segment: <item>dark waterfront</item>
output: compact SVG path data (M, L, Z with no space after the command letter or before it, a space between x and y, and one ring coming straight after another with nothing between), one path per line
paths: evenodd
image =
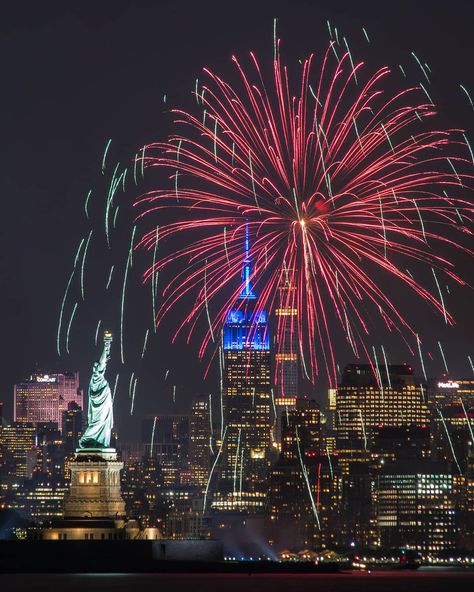
M474 589L474 571L466 572L429 570L415 572L402 572L354 573L310 575L302 574L278 575L208 574L8 574L0 576L0 585L2 590L16 592L51 592L64 589L70 592L127 592L131 590L135 592L158 590L170 590L174 592L209 592L213 591L232 592L305 592L321 590L328 592L362 591L367 592L393 592L402 590L406 592L435 592L455 587L456 592Z

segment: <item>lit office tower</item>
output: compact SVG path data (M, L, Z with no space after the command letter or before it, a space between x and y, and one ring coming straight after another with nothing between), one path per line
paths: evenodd
M342 488L342 481L336 458L321 455L321 416L319 407L315 401L299 398L295 408L285 413L282 422L282 448L279 459L272 468L269 481L267 530L270 544L277 551L290 548L302 549L314 546L333 544L340 525L338 515L340 511Z
M282 417L287 409L294 408L298 394L298 340L296 287L291 281L291 270L285 270L278 290L277 307L275 311L275 367L276 389L275 404L277 411L277 424L275 437L279 443L281 439Z
M449 464L422 460L417 461L401 461L385 464L378 476L376 484L376 520L381 546L385 548L399 548L406 547L426 552L436 552L456 548L456 505L453 484L453 475Z
M263 510L265 502L265 480L269 463L272 424L271 411L271 369L269 332L266 311L258 309L256 305L257 299L251 284L251 262L249 254L249 239L246 231L245 251L246 255L243 270L243 286L235 307L228 312L223 335L224 363L224 385L223 400L225 429L220 466L220 476L219 493L214 497L213 507L224 509L243 509L251 511Z
M373 443L375 431L381 427L421 426L429 423L429 412L424 400L425 394L422 387L416 385L412 367L405 365L374 366L350 364L344 368L341 384L338 385L336 399L336 413L337 447L339 451L368 451Z
M0 446L2 450L5 474L20 479L27 478L31 478L36 461L37 450L35 446L36 436L36 429L32 424L16 422L11 425L0 427Z
M67 454L74 453L78 445L79 440L82 435L83 429L82 427L83 415L81 407L73 401L67 405L67 410L63 411L62 422L62 435L64 442L65 450Z
M211 436L209 412L209 403L207 398L195 398L192 403L189 424L189 466L191 473L191 483L196 486L205 487L208 481L210 466L210 440Z
M16 384L14 388L14 417L15 421L38 423L39 422L56 422L60 431L62 428L62 412L67 409L70 402L74 402L82 408L83 404L82 392L79 388L79 373L55 373L51 374L35 373L28 379Z

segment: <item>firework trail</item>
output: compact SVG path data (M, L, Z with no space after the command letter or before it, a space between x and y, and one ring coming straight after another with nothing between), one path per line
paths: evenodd
M453 458L456 464L459 474L463 474L457 458L455 452L454 448L445 419L440 409L438 408L437 407L437 411L442 421L448 441L449 443Z
M152 428L151 440L150 445L150 459L152 456L153 445L154 443L154 438L156 426L157 417L155 415Z
M450 325L454 320L445 307L441 293L437 296L405 270L408 260L432 269L438 286L436 271L465 286L442 250L453 247L472 254L457 237L471 233L465 224L472 222L470 203L453 195L448 198L442 192L465 193L472 175L462 172L471 160L461 130L412 130L435 115L433 101L426 102L422 84L389 95L383 85L391 71L386 67L367 75L342 44L334 65L335 41L330 43L318 69L313 54L304 60L296 83L280 59L280 42L277 38L271 77L250 53L250 72L233 56L241 86L230 84L207 68L200 98L205 117L174 109L177 131L165 142L151 144L142 155L142 164L169 179L169 186L147 193L137 200L138 218L165 211L173 220L160 226L160 238L178 246L162 253L144 279L167 267L180 270L164 287L156 316L157 326L181 298L192 295L195 303L179 324L173 338L184 331L189 341L200 320L209 325L198 351L202 358L225 321L226 312L235 304L245 282L237 286L245 255L242 246L247 231L250 235L253 265L250 279L256 292L256 309L273 309L274 300L286 273L295 289L286 296L285 307L298 309L299 350L306 353L305 372L313 382L324 368L332 384L338 381L332 342L335 322L347 337L351 348L367 353L365 342L375 318L405 341L419 342L415 328L380 282L380 275L391 276L403 287L431 306ZM155 230L142 236L139 245L151 251L155 244ZM179 187L173 186L176 173L181 179ZM339 33L327 23L337 41ZM456 211L464 213L462 226Z
M300 445L300 440L298 430L298 426L295 426L296 437L297 449L301 467L302 472L307 488L311 504L312 510L318 526L319 530L321 530L321 528L318 511L316 506L314 500L308 476L306 467L303 460Z
M461 397L460 400L469 430L471 437L471 441L474 445L474 435L472 425L468 414L463 401Z
M224 445L227 429L227 425L224 430L223 437L217 454L211 469L208 479L204 495L203 506L202 514L204 514L206 507L208 493L213 474L216 466L219 460Z

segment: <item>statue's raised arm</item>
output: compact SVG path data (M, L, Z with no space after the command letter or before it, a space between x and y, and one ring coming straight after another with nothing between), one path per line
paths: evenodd
M113 410L111 390L105 376L107 362L109 358L112 339L112 334L107 331L104 334L102 353L98 361L94 363L93 369L88 391L89 398L88 409L88 424L84 433L79 442L79 448L102 449L110 447L110 442L113 425Z

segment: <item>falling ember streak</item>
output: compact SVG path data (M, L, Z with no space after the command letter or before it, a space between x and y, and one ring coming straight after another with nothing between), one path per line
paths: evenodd
M156 233L153 251L153 256L151 278L152 304L153 329L156 334L156 288L158 276L158 272L155 271L156 261L156 256L158 247L159 235L159 225L156 228Z
M86 213L86 218L89 219L88 206L89 201L92 194L92 190L89 190L89 191L86 197L84 205L85 215Z
M366 433L365 426L362 414L362 412L359 408L359 415L362 429L364 442L364 448L366 452L367 450L367 438Z
M365 28L362 28L362 30L366 39L369 44L370 42L370 40L368 36L367 32Z
M332 464L331 457L328 446L326 446L326 452L327 454L330 471L331 477L331 481L334 477L333 466Z
M78 303L76 302L73 309L69 322L67 330L66 339L66 351L69 355L69 337L72 324L75 314L77 309Z
M474 154L471 146L469 142L465 133L462 134L465 140L466 145L468 148L471 158L472 163L474 164Z
M204 514L206 507L207 498L211 480L216 466L220 456L222 452L223 447L227 430L227 425L224 430L223 437L217 454L210 472L205 491L203 503L203 508L202 513Z
M135 400L136 390L138 379L139 378L135 378L132 391L132 399L131 404L130 415L133 415Z
M390 390L392 388L391 379L390 375L389 368L385 351L383 345L381 345L381 349L383 354L384 361L386 372L387 379Z
M129 386L128 390L129 398L131 398L132 388L134 380L134 372L132 372L130 378L129 382Z
M438 341L439 350L440 350L444 365L446 372L449 376L449 372L444 353L441 343Z
M275 420L276 423L277 417L277 412L275 400L274 395L274 390L272 387L270 390L271 394L273 411Z
M243 446L241 450L240 461L240 473L239 486L239 490L240 500L242 500L242 492L243 476L244 456L244 450Z
M406 78L406 74L404 68L403 69L402 65L399 64L399 67L404 77Z
M445 421L444 417L440 409L436 408L438 413L441 418L451 450L453 458L455 462L459 472L459 474L463 474L457 458L455 452L448 428Z
M298 426L295 426L296 439L298 454L301 466L301 468L305 481L310 499L313 512L315 518L318 526L318 529L321 530L320 520L319 519L319 515L315 504L310 485L306 467L303 461L300 445L300 440L298 430Z
M241 429L239 426L238 434L237 449L236 449L234 466L233 485L234 497L236 493L237 469L238 461L238 460L240 449L241 433Z
M114 271L114 265L111 265L107 282L105 289L108 290L109 287L112 279L113 269Z
M57 337L57 351L59 356L61 355L60 344L60 336L65 304L71 283L77 266L78 259L82 246L84 242L84 239L81 239L75 256L73 268L68 280L61 304L58 324Z
M427 382L427 377L424 364L421 348L421 343L418 334L416 334L417 343L418 347L419 356L425 382Z
M273 21L273 58L275 62L277 58L277 18L274 18Z
M122 288L121 303L120 322L120 345L121 361L124 365L124 324L125 302L126 285L127 283L128 271L131 266L133 246L133 242L136 228L134 225L132 232L130 246L125 266L124 277Z
M434 103L431 97L422 83L420 82L419 84L421 89L422 89L427 97L431 104L432 105L434 105Z
M147 329L145 334L143 346L141 356L142 360L143 359L146 351L148 338L149 333L149 329Z
M384 390L382 378L379 367L378 362L375 346L372 346L373 353L374 357L376 373L376 377L379 384L381 395L382 403L384 400ZM388 368L387 370L386 368L387 372L388 374Z
M136 231L136 225L134 225L132 231L130 249L129 247L130 263L130 268L134 267L133 266L133 247L134 239Z
M468 414L461 396L460 400L466 420L470 433L471 437L471 441L474 445L474 435L472 426L471 421Z
M156 425L157 417L155 416L154 418L152 430L150 445L150 458L152 458L152 454L154 442L154 438Z
M106 159L108 151L112 141L112 139L109 139L105 148L103 156L101 170L102 170L102 174L104 174L105 168Z
M344 36L343 40L347 50L349 57L353 73L355 83L357 86L358 82L353 60L352 55L349 48L348 43L345 37Z
M172 401L174 405L176 402L176 385L173 385L172 397Z
M211 337L213 343L215 342L211 319L208 306L207 289L207 263L206 261L206 266L204 269L204 298L205 302L206 314L209 326L209 329Z
M138 153L136 153L134 158L133 165L133 173L134 183L137 187L138 184L137 177L137 167L138 157Z
M447 313L446 315L446 310L442 293L436 274L434 268L431 268L437 287L440 298L440 300L442 307L445 323L448 324Z
M221 335L221 344L219 352L220 376L220 435L221 439L223 438L224 420L224 404L223 397L224 383L223 379L224 371L224 364L223 341L223 332Z
M141 174L142 180L144 177L144 170L145 152L146 148L147 147L143 146L141 152Z
M113 227L115 230L116 226L116 223L120 206L117 206L114 214L113 221Z
M212 410L212 396L213 395L209 394L209 413L210 431L209 446L211 454L214 454L212 442L213 442L213 431Z
M95 339L94 341L96 346L97 346L98 338L99 329L102 321L100 319L97 324L97 325L95 333Z
M81 295L83 302L85 297L84 292L84 275L85 263L88 247L92 236L93 230L91 229L87 239L83 253L81 266L80 279Z
M228 265L230 266L230 261L227 246L226 228L225 226L223 231L224 239L224 248Z
M471 106L474 110L474 104L469 92L468 91L461 83L459 86L464 92L468 98Z
M418 64L424 75L428 83L430 83L430 80L424 66L414 52L412 50L411 54L414 58Z
M112 400L113 401L114 401L119 378L119 373L116 374L116 375L114 387L113 391Z
M109 223L110 209L112 205L115 193L118 185L120 181L120 176L116 180L116 176L120 163L117 163L112 175L111 179L108 193L106 201L105 215L104 219L105 231L107 242L107 246L110 248Z
M471 369L473 372L474 374L474 365L472 360L469 354L467 357L469 362L470 362Z

